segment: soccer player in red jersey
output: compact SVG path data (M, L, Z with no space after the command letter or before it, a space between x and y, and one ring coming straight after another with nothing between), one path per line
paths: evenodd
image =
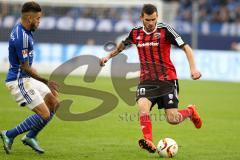
M157 102L159 110L164 107L167 121L171 124L179 124L189 117L197 129L202 127L202 121L196 109L195 105L189 105L184 109L178 110L178 80L175 68L170 59L170 50L172 44L180 48L185 52L190 68L191 77L194 81L201 77L201 73L196 68L193 51L190 46L184 42L177 32L169 25L164 23L157 23L158 14L157 9L153 4L145 4L142 9L141 20L143 22L143 26L136 27L132 29L128 37L118 45L116 49L112 51L109 55L101 59L100 64L102 67L111 58L117 55L128 46L134 44L137 46L140 63L140 81L137 92L137 102L140 114L140 124L144 139L139 139L139 146L144 149L148 150L151 154L156 151L156 147L152 141L152 125L150 117L150 111Z

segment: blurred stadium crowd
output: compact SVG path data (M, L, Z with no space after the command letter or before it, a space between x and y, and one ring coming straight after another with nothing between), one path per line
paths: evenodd
M112 37L120 33L126 33L133 27L140 24L139 17L141 10L141 5L131 7L115 6L113 7L108 5L100 7L96 5L92 6L59 6L55 5L42 5L44 16L40 24L40 29L48 30L79 31L85 32L90 36L94 33L87 33L92 31L97 32L109 32L109 35L104 37ZM210 35L217 36L219 35L227 37L234 37L234 39L228 39L224 40L229 44L216 45L217 49L221 49L238 48L235 43L240 42L240 0L198 0L199 6L199 24L198 31L200 35ZM190 35L192 31L191 25L193 12L192 4L193 0L163 0L165 5L163 8L163 21L174 25L175 29L182 34L186 34L186 39L190 39ZM8 29L12 28L20 16L19 9L21 8L21 4L11 3L8 1L0 2L0 27L3 28ZM204 38L200 41L206 44L200 45L213 50L216 46L207 46L209 43ZM100 34L97 38L94 34L95 41L99 44L102 42ZM68 40L62 39L63 43L69 43L73 39L73 37ZM235 42L232 46L230 41ZM166 4L170 4L167 9ZM82 43L78 41L72 43ZM3 38L0 37L1 42ZM53 32L49 33L53 35ZM214 41L212 38L210 41ZM112 32L115 34L110 34ZM70 33L75 35L75 33Z
M138 20L141 9L140 7L131 7L127 8L119 7L103 7L99 8L93 7L65 7L47 6L43 6L45 16L53 16L57 17L68 16L75 18L79 18L80 17L84 18L103 19L121 20L124 19L133 20ZM206 21L214 23L222 23L227 22L240 23L240 0L199 0L199 21ZM176 20L188 21L191 22L192 20L192 15L193 11L192 6L192 0L172 0L171 2L177 4L177 11L175 17ZM7 2L0 2L0 17L2 18L6 16L12 16L19 17L19 12L20 4L11 4ZM166 3L171 1L167 0Z
M222 23L227 22L240 23L240 1L238 0L199 0L199 21L204 22L202 21L206 21L214 23ZM176 19L187 21L191 21L192 19L192 11L193 13L192 4L192 0L180 0L180 5Z
M85 7L81 6L75 7L71 7L65 6L67 7L61 6L41 6L44 11L44 16L49 16L60 17L67 16L71 17L75 19L80 17L83 18L103 19L120 20L125 19L136 20L139 18L139 14L142 8L138 7L131 7L127 8L119 7L101 7L99 8L95 6L91 7ZM1 8L0 12L0 16L2 17L9 16L19 17L20 16L19 12L19 8L22 6L19 4L11 4L7 2L3 3L0 3L0 8Z

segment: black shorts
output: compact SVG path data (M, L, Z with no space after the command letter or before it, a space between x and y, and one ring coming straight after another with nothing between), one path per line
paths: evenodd
M179 89L178 80L174 80L162 81L158 80L156 81L147 81L141 82L138 86L137 92L136 99L137 100L143 97L144 97L150 100L152 103L151 109L157 102L158 106L158 109L163 109L161 108L167 109L174 108L178 108L178 97Z

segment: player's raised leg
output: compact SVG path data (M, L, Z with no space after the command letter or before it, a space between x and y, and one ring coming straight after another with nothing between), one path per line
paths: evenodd
M178 124L182 122L187 118L190 118L193 123L194 124L196 128L201 128L202 124L202 121L196 109L195 105L189 105L187 108L179 110L175 108L170 109L166 109L165 111L167 120L170 124Z
M156 147L152 141L152 123L150 118L150 114L151 102L146 98L140 98L137 102L138 104L140 116L140 125L144 138L139 140L139 146L144 149L150 152L150 153L154 153L156 151Z

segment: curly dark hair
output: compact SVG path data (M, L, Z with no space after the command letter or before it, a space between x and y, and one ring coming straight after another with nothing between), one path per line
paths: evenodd
M23 4L21 12L23 13L32 12L41 12L41 8L39 4L33 1L29 1L31 2L27 2Z

